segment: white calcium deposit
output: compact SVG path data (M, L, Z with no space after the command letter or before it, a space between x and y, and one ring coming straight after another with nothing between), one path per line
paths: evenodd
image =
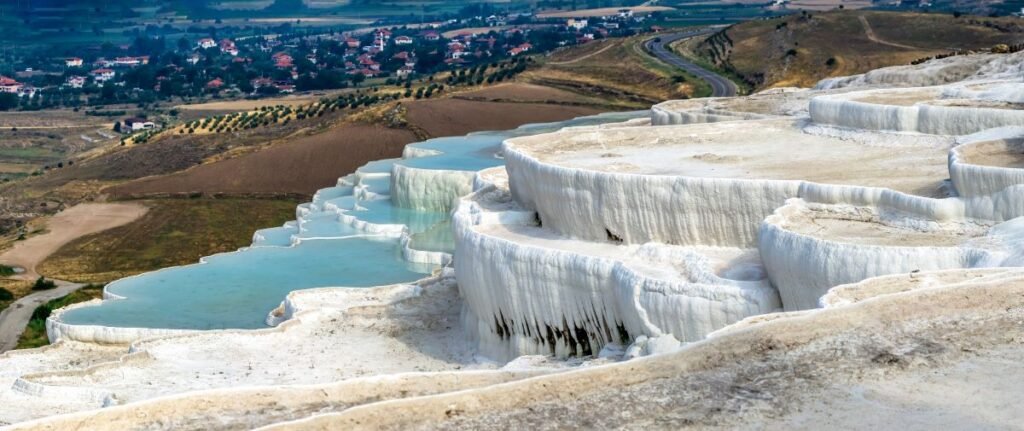
M693 387L719 411L742 387L719 388L709 376L739 377L715 369L755 360L741 375L761 375L757 367L775 363L763 380L790 382L749 394L778 394L786 404L802 398L774 390L780 387L803 393L790 375L790 352L815 364L828 362L860 382L859 368L906 362L900 372L923 369L986 343L1006 347L1001 334L1018 330L1024 257L1024 53L964 55L821 81L815 89L766 91L752 96L664 102L653 107L648 119L513 138L501 146L506 166L475 173L380 165L349 175L298 208L296 221L254 234L254 245L289 244L308 238L323 217L370 234L401 239L406 259L445 265L444 269L420 283L365 289L315 289L290 293L266 319L274 327L258 331L207 331L170 334L147 330L72 327L60 322L60 310L47 324L55 346L0 356L1 424L78 411L77 415L42 419L24 426L104 428L133 422L144 428L253 427L281 422L282 429L391 426L484 427L496 415L509 420L521 406L532 412L580 399L582 411L619 411L601 398L622 389L623 414L648 417L648 409ZM417 250L406 225L365 222L352 213L384 198L400 207L451 213L455 254ZM930 350L903 347L930 337L951 345ZM564 362L534 357L516 360L507 370L489 371L522 354L574 359ZM679 387L661 393L640 387L666 381L680 379ZM610 422L623 416L594 414L595 426L630 427ZM853 412L862 398L819 410ZM436 151L409 147L405 157L436 156ZM744 429L744 417L730 411L726 424ZM958 387L947 381L926 392L946 393ZM173 415L181 422L150 420L148 415ZM563 426L561 414L537 416ZM700 405L652 414L700 411ZM857 346L836 355L830 346Z

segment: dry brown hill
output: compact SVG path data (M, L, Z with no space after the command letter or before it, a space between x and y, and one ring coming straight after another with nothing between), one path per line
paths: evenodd
M724 30L689 48L696 54L740 75L756 88L791 86L810 87L822 78L862 73L875 68L909 63L915 60L959 50L985 50L997 44L1011 45L1024 42L1024 22L1014 18L991 18L942 14L905 13L872 11L834 11L823 13L803 13L770 20L744 22Z

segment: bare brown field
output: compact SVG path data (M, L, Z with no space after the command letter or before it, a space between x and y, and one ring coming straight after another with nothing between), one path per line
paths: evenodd
M133 203L87 203L74 206L46 220L46 232L19 242L2 254L0 254L0 262L6 265L24 268L25 272L13 278L31 280L37 277L36 266L64 245L80 237L99 232L129 223L143 216L148 211L145 206Z
M201 257L249 246L255 229L280 225L285 221L293 218L297 199L200 199L162 199L142 201L151 210L142 217L132 222L100 233L84 236L67 244L51 255L38 266L39 272L49 277L80 282L104 283L120 278L171 266L196 263Z
M584 96L570 91L526 83L515 82L489 86L481 89L455 94L454 98L479 101L526 103L537 103L583 105L606 105L605 101L598 98Z
M1024 41L1024 27L1016 20L1003 18L955 17L951 15L868 11L834 11L805 15L793 15L778 19L742 22L726 30L727 40L720 36L712 36L694 48L694 52L737 73L760 89L787 86L810 87L823 78L856 74L887 66L907 64L915 60L957 50L984 50L1001 43L1014 44Z
M674 8L662 6L637 6L633 7L615 7L603 8L585 9L573 11L550 11L537 13L537 18L576 18L595 17L615 15L622 9L628 9L632 11L636 14L642 14L654 12L674 10Z
M253 152L166 175L143 178L104 190L117 198L154 195L176 195L197 193L214 194L291 194L307 196L316 190L334 184L338 178L373 160L400 156L405 145L417 140L413 132L376 126L358 125L345 125L323 133L296 139Z
M505 130L529 123L559 121L581 116L595 114L606 110L590 107L527 103L508 103L451 99L438 99L415 101L406 105L407 109L406 118L409 123L432 137L449 136L458 136L477 131L492 130Z
M81 112L75 112L69 109L51 109L36 111L18 111L0 112L0 128L55 128L98 127L112 126L113 120L103 117L88 116Z

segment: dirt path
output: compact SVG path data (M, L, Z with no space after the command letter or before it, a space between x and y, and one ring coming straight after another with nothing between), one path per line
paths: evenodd
M19 242L0 256L0 263L25 269L16 278L27 280L33 280L38 277L36 266L66 243L83 236L126 224L137 219L146 213L148 209L143 205L132 203L87 203L74 206L50 218L46 223L47 232Z
M862 25L866 34L867 38L873 42L881 44L895 47L899 48L915 50L919 50L920 48L912 46L896 43L886 41L879 38L874 33L872 28L867 20L865 16L862 15L857 17Z
M571 60L556 62L549 62L546 64L553 65L563 65L572 64L594 56L600 54L616 45L613 41L606 46L595 52L587 54L577 58Z
M0 312L0 354L16 347L19 339L28 324L35 309L46 302L65 296L84 286L83 284L73 283L57 280L51 280L58 284L56 288L48 290L35 292L16 301Z

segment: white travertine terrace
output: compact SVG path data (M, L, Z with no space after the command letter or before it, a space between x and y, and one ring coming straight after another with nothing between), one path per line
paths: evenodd
M719 428L824 426L863 428L879 413L893 427L908 423L969 428L981 423L998 427L1020 425L1012 407L1023 395L1019 359L1024 280L1024 54L958 56L823 81L813 90L778 89L747 97L664 102L653 107L649 119L508 139L502 147L506 166L473 173L394 166L390 173L361 171L315 197L285 229L299 232L319 211L364 231L402 239L407 259L455 266L419 283L366 289L315 289L290 293L266 320L276 327L258 331L215 331L178 334L132 333L51 325L51 336L81 332L45 349L0 355L0 376L12 389L0 391L0 424L42 418L21 428L269 428L273 429L555 427L629 428L691 426ZM348 194L366 199L390 199L402 207L451 212L455 254L414 251L404 226L367 223L351 215ZM981 395L953 406L926 395L955 389ZM499 371L495 362L526 355L601 357L563 362L520 358ZM878 413L876 400L859 394L896 394L907 402ZM409 147L406 157L432 155L432 151ZM391 197L375 188L390 180ZM106 347L71 340L122 343ZM935 390L906 391L922 382Z
M947 60L911 68L917 73L933 70L932 87L860 89L856 82L827 86L828 91L778 91L746 98L666 102L652 108L652 128L582 128L507 140L503 149L508 175L508 193L478 180L476 194L463 201L455 215L457 277L483 351L512 355L545 352L558 355L597 351L600 346L646 337L670 335L683 342L698 339L771 303L750 297L692 305L708 292L725 293L728 289L718 284L700 295L679 287L631 303L622 292L623 274L639 250L687 250L666 260L646 256L639 259L669 268L673 262L693 272L692 262L713 262L709 249L731 249L769 279L785 310L813 309L831 287L881 275L941 269L1011 266L1020 261L1016 218L1024 214L1024 169L1019 169L1019 141L1024 138L1023 82L1012 74L1020 68L1020 54L1009 56L966 57L966 66ZM894 86L877 75L864 79L877 87ZM975 80L948 79L950 73Z

